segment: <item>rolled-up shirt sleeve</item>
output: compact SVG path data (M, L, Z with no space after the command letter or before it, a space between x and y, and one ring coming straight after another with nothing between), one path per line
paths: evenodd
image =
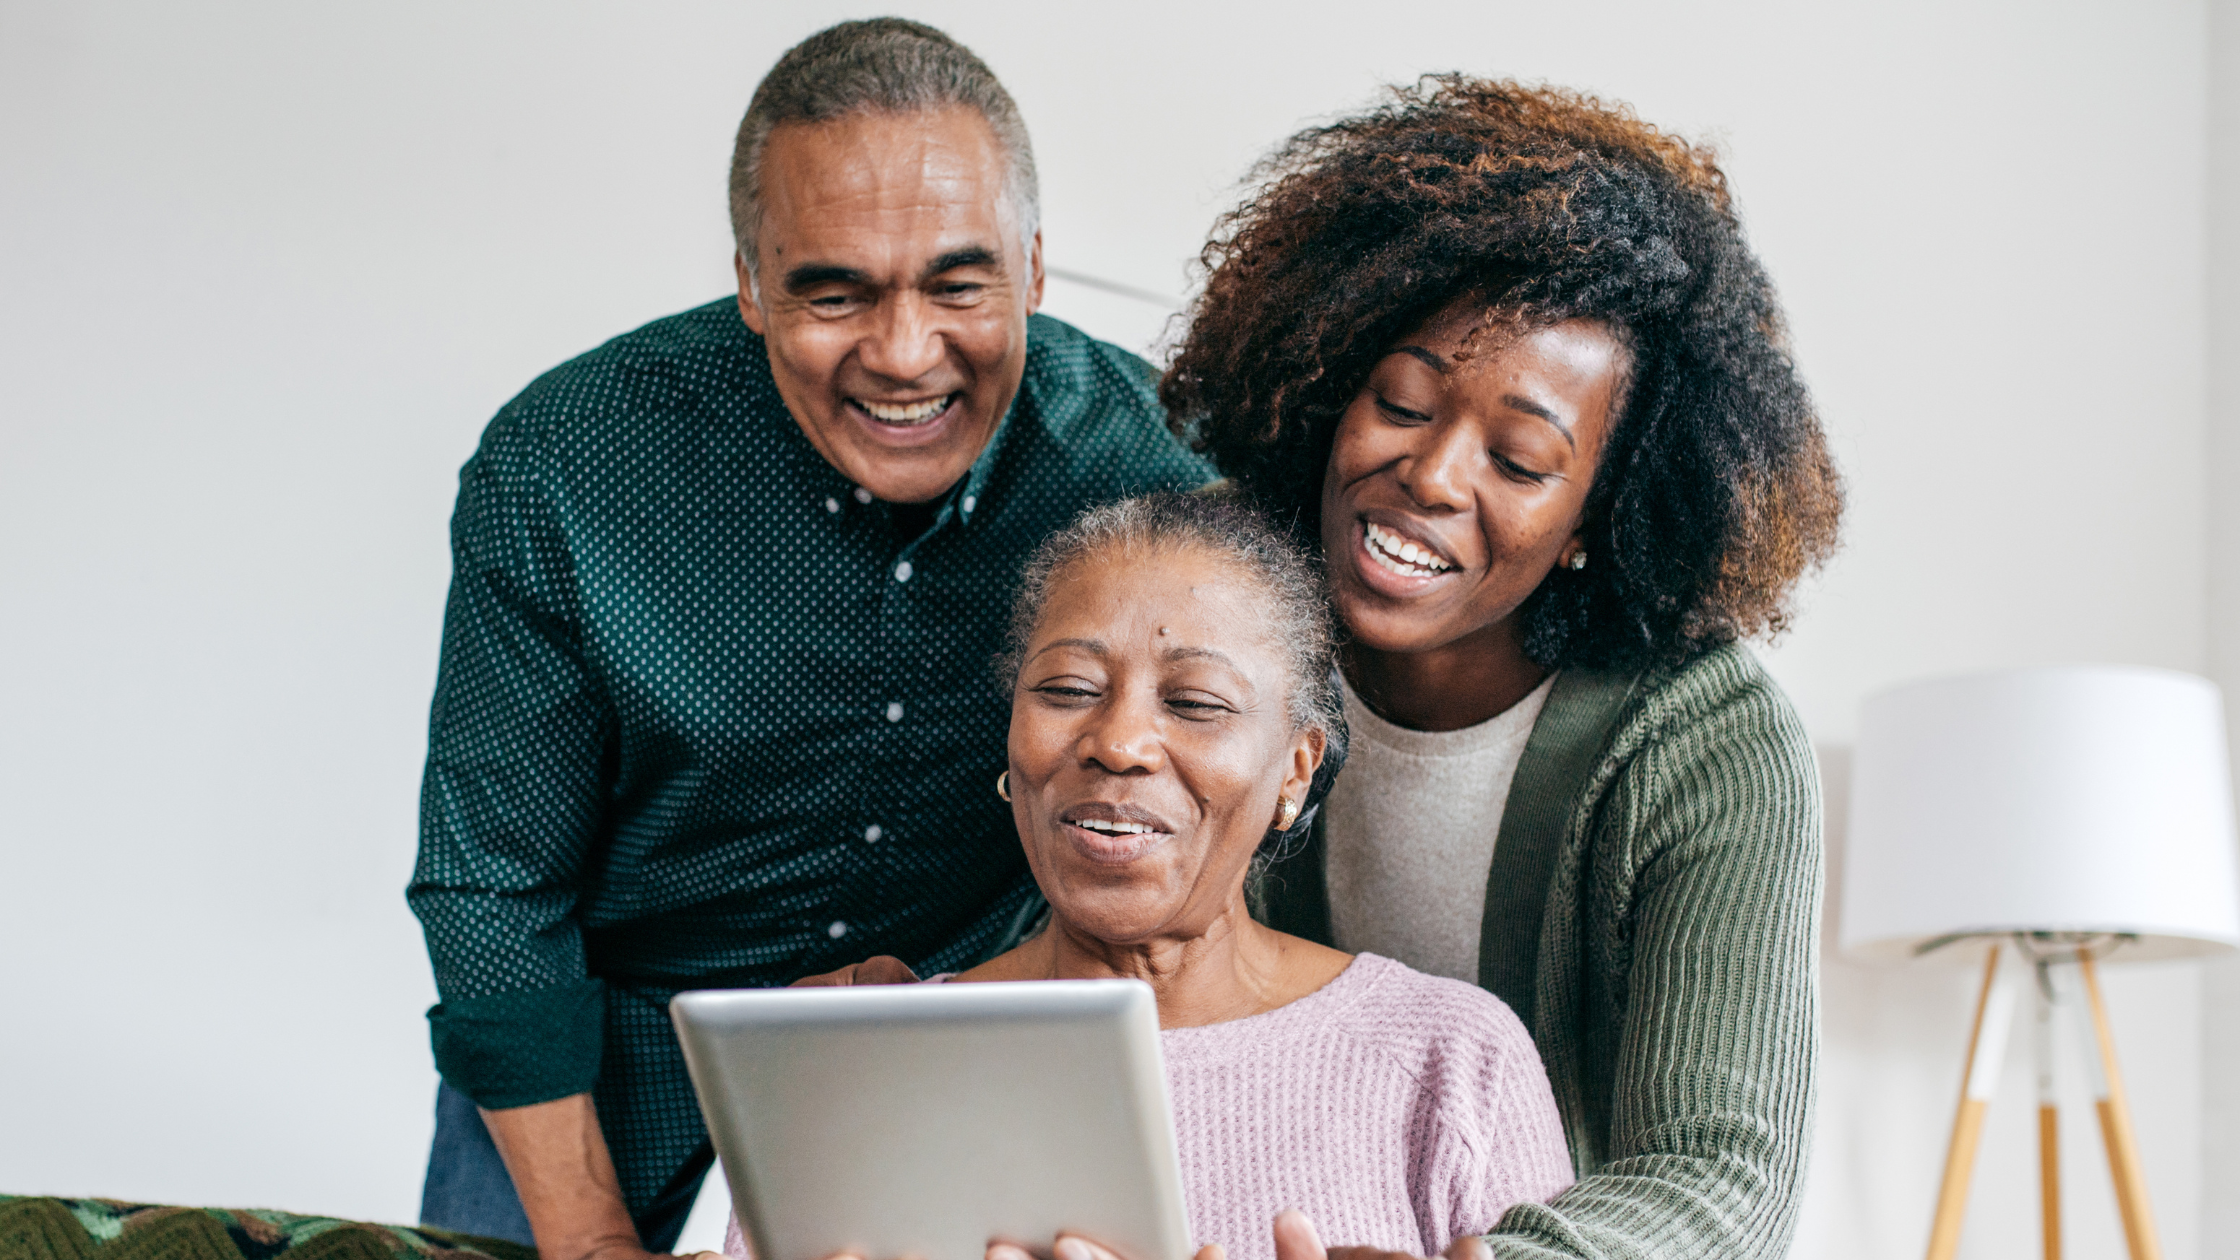
M602 1049L603 989L587 972L582 932L575 913L602 823L617 727L599 678L587 660L571 553L550 479L540 465L536 428L508 408L487 431L481 447L464 468L452 526L454 571L448 597L421 802L418 857L406 898L422 925L441 1001L428 1012L437 1067L447 1082L487 1108L521 1106L589 1090L597 1075Z

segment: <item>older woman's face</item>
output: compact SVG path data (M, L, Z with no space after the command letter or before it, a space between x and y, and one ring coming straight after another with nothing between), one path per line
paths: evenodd
M1065 923L1101 940L1122 944L1198 936L1236 898L1253 852L1274 821L1281 799L1301 800L1320 754L1319 737L1291 729L1285 656L1270 634L1264 593L1228 563L1196 549L1094 553L1060 571L1034 632L1014 695L1008 745L1013 810L1028 860L1045 894Z
M1340 421L1324 477L1321 530L1335 606L1354 641L1383 652L1414 653L1442 648L1481 634L1502 632L1516 608L1577 545L1583 507L1628 363L1626 349L1600 324L1573 320L1500 342L1489 336L1466 359L1460 358L1475 310L1458 304L1397 345L1380 361Z

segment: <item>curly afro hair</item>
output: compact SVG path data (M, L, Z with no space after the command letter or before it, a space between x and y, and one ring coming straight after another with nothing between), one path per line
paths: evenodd
M1174 422L1255 504L1318 545L1320 485L1339 417L1389 347L1461 297L1483 302L1480 326L1536 327L1582 318L1605 325L1631 350L1630 378L1586 502L1583 540L1593 563L1583 570L1555 569L1521 608L1526 653L1544 666L1676 663L1734 639L1780 632L1795 582L1834 551L1844 492L1810 399L1788 353L1784 321L1768 277L1748 247L1715 155L1639 120L1626 108L1560 89L1442 74L1397 89L1377 108L1295 135L1260 165L1249 200L1223 218L1201 257L1208 279L1160 392Z

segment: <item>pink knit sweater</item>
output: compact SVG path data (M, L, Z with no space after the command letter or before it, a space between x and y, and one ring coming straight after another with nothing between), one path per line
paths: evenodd
M1272 1219L1283 1208L1300 1208L1314 1221L1327 1245L1362 1245L1434 1257L1457 1236L1487 1232L1514 1202L1546 1199L1574 1180L1553 1097L1533 1042L1515 1015L1495 997L1470 984L1421 974L1387 958L1363 953L1325 988L1273 1011L1226 1023L1164 1031L1162 1041L1190 1228L1195 1244L1221 1243L1232 1260L1273 1260ZM734 1216L725 1249L744 1260L751 1255Z

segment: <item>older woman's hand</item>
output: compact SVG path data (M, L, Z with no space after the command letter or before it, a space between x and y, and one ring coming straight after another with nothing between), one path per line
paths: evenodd
M1354 1246L1325 1247L1311 1219L1294 1208L1278 1214L1272 1224L1277 1260L1427 1260L1409 1253ZM1051 1247L1052 1260L1124 1260L1117 1253L1089 1238L1062 1233ZM1440 1260L1493 1260L1491 1249L1482 1237L1468 1235L1455 1239L1443 1253ZM984 1260L1039 1260L1030 1251L1015 1244L998 1242L989 1245ZM1225 1249L1217 1243L1199 1247L1192 1260L1225 1260Z
M1053 1260L1124 1260L1117 1253L1100 1243L1080 1235L1060 1234L1049 1251ZM993 1242L986 1249L985 1260L1040 1260L1033 1253L1015 1243ZM1215 1243L1198 1248L1192 1260L1225 1260L1225 1250Z
M805 977L793 982L789 987L813 987L910 984L918 982L919 978L910 967L899 959L888 955L880 955L833 971Z

